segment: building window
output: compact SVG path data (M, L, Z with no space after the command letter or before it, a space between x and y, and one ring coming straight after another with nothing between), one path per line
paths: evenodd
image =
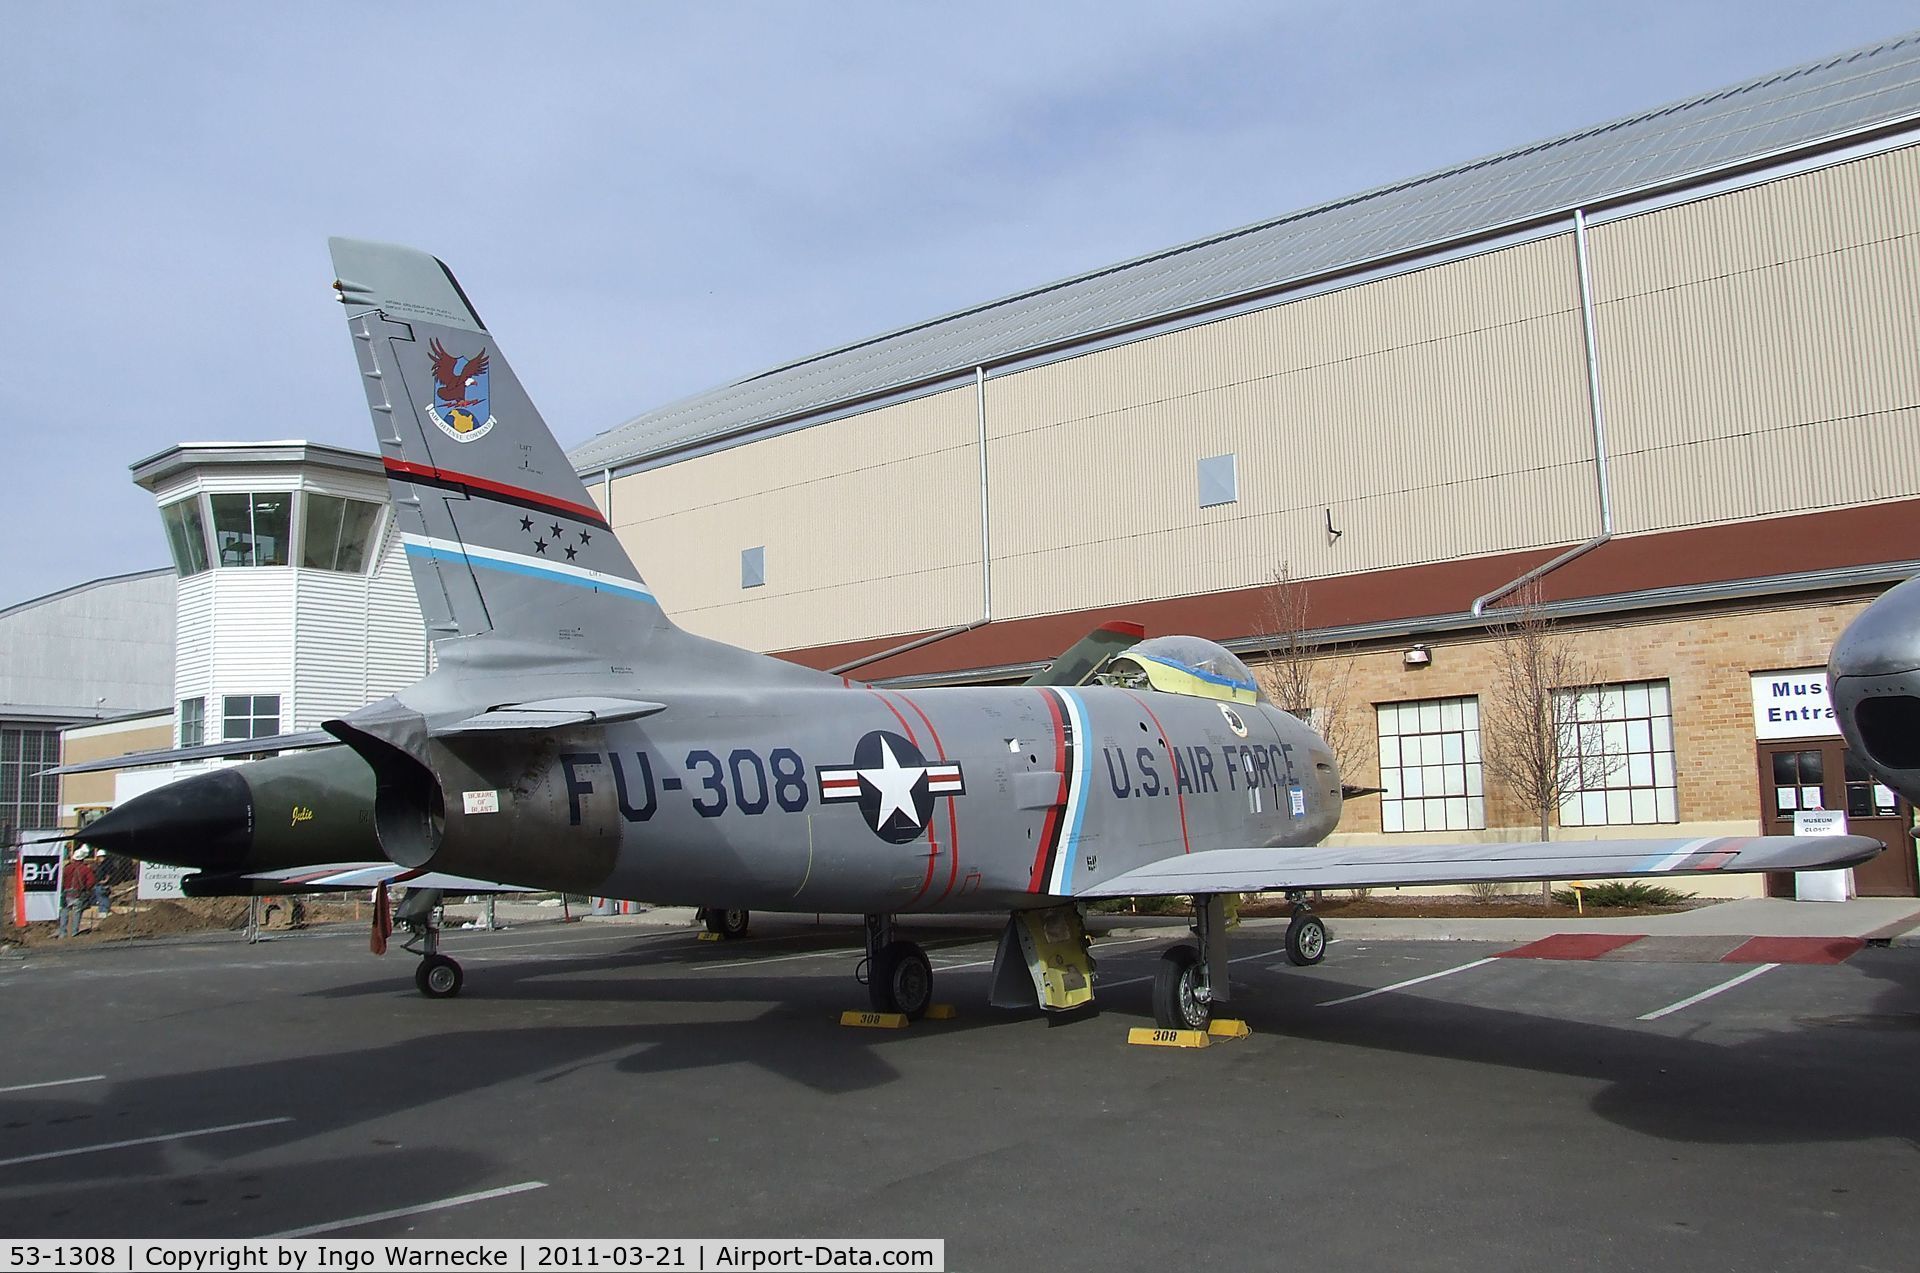
M280 695L226 695L223 700L223 739L229 741L272 737L280 732Z
M185 577L208 570L209 562L204 522L199 499L195 496L163 506L160 511L178 575Z
M1205 508L1236 502L1238 497L1237 484L1237 457L1233 452L1221 455L1203 458L1198 461L1198 507Z
M348 573L364 573L380 505L366 501L307 492L304 502L301 566L308 568Z
M758 546L741 550L741 585L742 589L764 586L765 578L764 546Z
M1574 727L1566 734L1574 743L1573 753L1563 759L1565 793L1559 805L1559 823L1564 827L1669 823L1678 822L1671 704L1668 682L1663 680L1612 684L1555 693L1555 712Z
M59 764L59 739L57 730L26 728L0 728L0 829L10 828L13 833L57 827L59 821L58 778L52 775L40 776L40 771Z
M216 561L222 568L252 566L284 566L288 564L288 546L292 492L214 494L209 496L212 518Z
M191 747L203 745L205 741L205 698L198 697L179 701L179 747Z
M1383 831L1394 832L1482 829L1486 826L1478 706L1473 696L1376 705L1381 763Z

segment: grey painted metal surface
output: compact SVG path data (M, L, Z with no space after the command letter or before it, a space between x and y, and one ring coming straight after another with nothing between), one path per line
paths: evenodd
M0 611L0 717L52 716L67 719L100 719L172 706L175 576L171 567L93 581Z
M1667 185L1707 179L1753 161L1920 116L1920 31L1534 144L1447 168L990 302L788 364L640 415L576 448L569 457L580 471L600 470L698 445L736 432L993 366L1024 353L1239 299L1326 274L1440 246Z

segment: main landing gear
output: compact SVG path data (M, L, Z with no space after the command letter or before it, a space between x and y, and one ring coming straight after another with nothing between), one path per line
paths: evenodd
M1311 910L1310 903L1303 891L1289 891L1288 898L1293 905L1292 917L1285 936L1285 945L1288 961L1296 966L1312 966L1324 960L1328 940L1325 925Z
M435 919L442 895L438 889L408 889L394 918L410 934L402 948L422 956L414 974L415 984L420 993L430 998L451 998L458 994L463 984L463 971L458 962L438 951L440 929Z
M910 1020L920 1020L932 1003L933 977L930 963L924 951L914 942L894 938L892 916L870 914L865 917L866 957L862 969L872 1005L876 1012L903 1014Z
M750 912L745 909L727 909L711 907L702 907L697 916L704 924L707 931L729 940L741 938L747 935L750 922Z

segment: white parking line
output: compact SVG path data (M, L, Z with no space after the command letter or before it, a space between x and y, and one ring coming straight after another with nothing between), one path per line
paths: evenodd
M698 962L677 966L691 970L715 970L753 966L768 963L846 955L861 955L865 953L863 948L844 948L796 954L755 958L737 961L716 963Z
M278 1117L134 1139L83 1146L71 1149L45 1152L9 1158L0 1160L0 1168L118 1149L179 1140L286 1123L294 1120L289 1116Z
M1636 1019L1643 1021L1655 1020L1679 1011L1744 983L1780 966L1776 963L1766 963L1757 966L1727 981L1650 1013L1644 1014Z
M457 1196L411 1207L401 1208L308 1226L265 1236L270 1239L297 1239L378 1222L442 1210L547 1187L546 1182L530 1181L506 1187Z
M69 1085L104 1080L105 1074L79 1077L0 1087L0 1094L2 1094Z
M1366 999L1477 968L1495 962L1497 957L1488 957L1438 972L1353 995L1316 1004L1320 1007L1336 1006Z

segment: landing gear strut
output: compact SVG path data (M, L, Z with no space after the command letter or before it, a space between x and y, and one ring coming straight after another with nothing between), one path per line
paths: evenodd
M458 994L463 984L463 971L458 962L438 951L440 932L436 917L441 899L441 891L408 889L394 918L410 934L402 948L422 955L413 978L420 993L430 998L451 998Z
M1165 951L1153 983L1153 1005L1156 1024L1163 1029L1204 1030L1210 1025L1214 1004L1228 999L1225 898L1215 895L1195 895L1197 946L1185 943Z
M876 1012L904 1014L909 1020L919 1020L931 1005L933 978L930 962L922 949L915 943L894 938L892 916L869 914L865 922L867 955L864 968L871 1003Z
M1328 940L1325 925L1312 911L1305 892L1292 890L1287 896L1293 904L1292 917L1285 936L1286 953L1289 962L1297 966L1311 966L1324 960Z

